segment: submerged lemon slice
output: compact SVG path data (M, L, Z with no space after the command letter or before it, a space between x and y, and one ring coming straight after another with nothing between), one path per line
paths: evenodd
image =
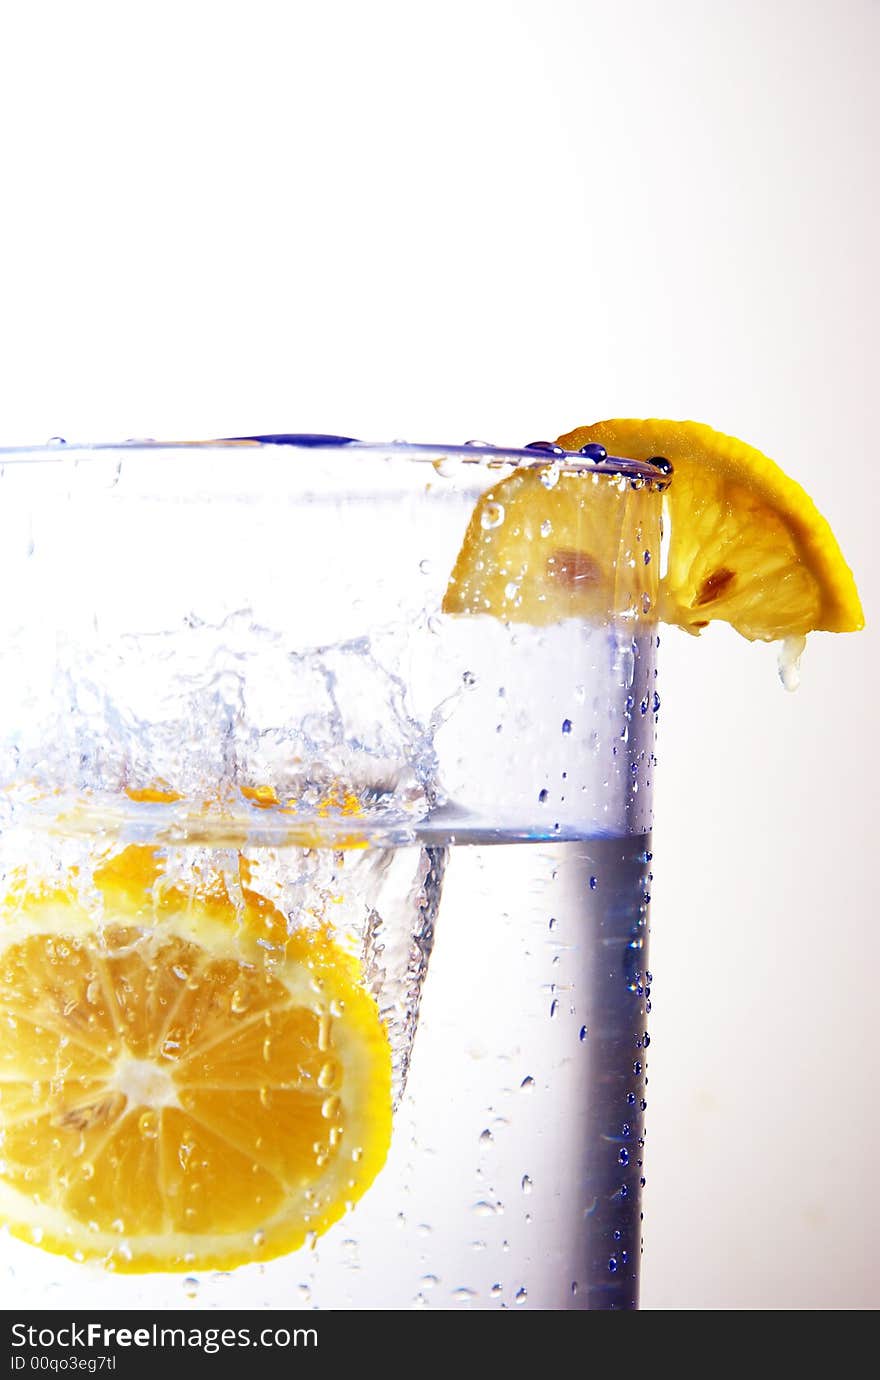
M760 451L698 423L657 420L618 419L581 427L560 438L559 444L572 451L592 442L604 446L608 453L642 461L662 455L672 462L675 474L666 495L671 530L667 571L661 585L660 618L697 634L710 620L724 620L749 640L799 638L814 630L856 631L865 623L854 579L830 527L803 489Z
M15 1236L77 1259L98 1259L118 1271L226 1269L294 1250L324 1231L365 1192L386 1159L391 1129L391 1049L375 1003L359 982L358 964L322 933L288 932L282 915L244 884L244 904L235 908L223 883L211 883L198 894L163 885L154 850L131 847L95 876L105 915L99 922L72 889L23 890L6 898L0 923L0 1215Z

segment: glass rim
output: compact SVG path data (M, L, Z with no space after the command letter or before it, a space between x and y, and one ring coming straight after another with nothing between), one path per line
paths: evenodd
M219 450L276 451L283 449L301 453L347 453L371 459L403 458L422 463L436 463L445 459L492 468L509 466L539 468L554 464L567 471L582 471L640 481L664 490L672 477L672 464L662 456L643 461L607 454L602 446L589 446L574 452L550 442L533 442L523 446L500 446L475 440L449 445L401 441L379 442L319 433L275 433L192 441L167 441L148 438L109 442L75 443L56 437L41 445L0 447L0 465L50 463L97 458L111 454L145 454L165 452L210 452Z

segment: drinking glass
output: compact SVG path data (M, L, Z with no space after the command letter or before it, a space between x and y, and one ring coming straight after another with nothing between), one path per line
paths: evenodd
M536 443L524 448L379 444L303 435L178 444L64 445L0 452L0 901L5 935L0 980L0 1214L14 1229L0 1238L7 1302L40 1307L565 1310L637 1307L650 983L647 954L661 494L669 468ZM242 1199L247 1245L204 1266L171 1195L196 1194L199 1156L171 1118L188 1075L171 1008L210 1010L223 1056L212 1063L218 1121L245 1137L240 1106L282 1106L280 1089L249 1083L234 1054L254 1022L253 991L269 992L279 923L306 967L346 986L349 1013L315 981L303 1001L332 1055L336 1028L375 1051L322 1107L338 1131L307 1145L303 1184L359 1157L344 1124L351 1077L367 1087L362 1141L373 1144L371 1181L321 1215L304 1188L304 1236L281 1252L260 1219L264 1165L255 1151L248 1191L241 1150L214 1144L214 1186L190 1213L198 1243L226 1229L225 1189ZM245 990L174 959L191 941L247 977ZM127 1194L136 1184L156 1249L143 1256ZM237 950L254 914L274 940ZM276 1157L300 1134L279 1112ZM326 1064L299 1074L324 1086L340 1076ZM176 905L175 948L158 942ZM162 1255L169 1222L179 1245Z

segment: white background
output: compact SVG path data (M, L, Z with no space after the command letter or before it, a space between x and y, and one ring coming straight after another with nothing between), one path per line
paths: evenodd
M696 643L671 630L664 635L653 954L654 974L643 1302L646 1308L861 1308L877 1306L876 872L871 831L877 796L877 546L876 407L878 62L880 7L874 0L443 0L369 0L47 4L7 4L0 20L0 440L174 438L321 429L377 439L532 441L610 415L692 417L740 435L773 455L808 488L832 523L859 578L870 629L859 637L813 637L796 696L777 685L773 654L712 628Z

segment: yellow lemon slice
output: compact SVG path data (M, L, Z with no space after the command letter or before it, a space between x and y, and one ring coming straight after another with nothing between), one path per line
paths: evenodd
M671 531L667 571L661 585L660 618L697 634L710 620L724 620L749 640L799 638L814 630L853 631L863 627L864 619L855 583L832 531L804 490L759 450L699 423L658 420L618 419L579 428L561 437L558 444L571 451L592 443L605 447L609 454L642 460L664 455L673 465L675 474L666 494Z
M288 932L283 916L244 883L244 904L234 905L222 882L210 882L196 894L170 885L164 890L155 851L132 846L95 876L103 918L70 887L11 892L0 911L0 1214L15 1236L79 1260L96 1259L121 1272L223 1269L289 1252L315 1239L361 1197L385 1162L391 1131L391 1051L375 1002L359 983L358 963L320 932Z

